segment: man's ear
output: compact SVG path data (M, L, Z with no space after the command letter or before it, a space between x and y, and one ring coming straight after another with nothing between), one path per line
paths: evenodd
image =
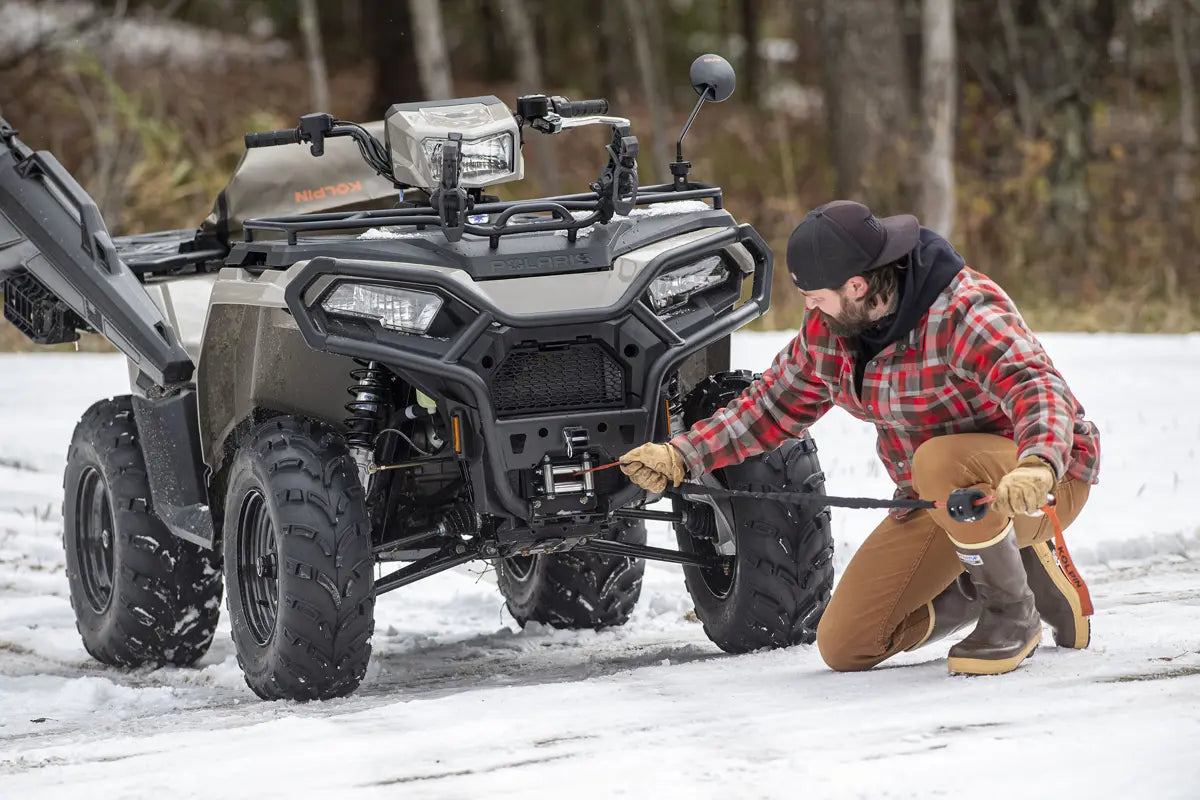
M843 286L843 292L854 300L860 300L864 297L868 290L868 284L865 278L858 276L854 276L847 281Z

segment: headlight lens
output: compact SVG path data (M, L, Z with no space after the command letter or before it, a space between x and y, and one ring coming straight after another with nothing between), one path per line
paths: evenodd
M477 182L505 176L513 171L513 136L506 132L474 140L462 140L461 145L461 177L463 181ZM432 176L437 180L441 176L442 150L447 139L423 139L422 146L430 166Z
M685 301L694 294L725 282L730 274L728 268L719 256L710 256L692 264L672 270L653 280L648 288L648 297L652 306L656 312L663 312Z
M410 333L423 334L427 332L443 303L442 298L435 294L394 287L356 283L340 283L320 304L330 314L358 317L377 320L384 328Z

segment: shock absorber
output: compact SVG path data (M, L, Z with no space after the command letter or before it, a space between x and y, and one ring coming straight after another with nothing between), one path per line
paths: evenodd
M354 360L360 366L349 373L356 383L346 390L354 399L343 407L351 414L343 421L347 430L346 439L351 453L355 459L363 488L367 487L372 465L374 442L380 422L384 415L387 389L386 374L376 361Z

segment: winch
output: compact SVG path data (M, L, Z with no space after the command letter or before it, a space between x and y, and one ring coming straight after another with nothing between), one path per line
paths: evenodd
M541 483L535 483L536 490L544 499L554 499L561 495L572 494L581 496L581 502L595 497L593 472L589 471L593 465L592 455L585 451L580 460L564 463L554 464L548 455L543 458L538 473ZM582 473L578 479L570 480L563 479Z

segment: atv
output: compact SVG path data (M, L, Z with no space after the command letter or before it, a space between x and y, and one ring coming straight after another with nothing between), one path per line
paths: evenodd
M5 317L36 343L62 343L90 330L103 336L128 357L131 394L98 402L83 415L71 440L64 480L64 543L71 600L86 651L105 665L193 665L210 646L225 591L237 658L250 688L263 699L326 699L353 693L367 672L377 596L471 561L489 562L514 620L579 630L622 625L635 608L647 559L680 563L703 630L720 648L733 653L812 642L834 578L828 509L671 489L668 497L648 494L607 466L634 445L676 434L734 401L757 377L730 369L728 335L765 313L770 297L773 255L757 232L725 211L720 187L691 181L681 143L702 105L731 95L734 72L718 55L697 58L689 76L699 98L678 141L669 184L638 187L638 144L627 119L608 115L607 101L521 95L514 111L493 96L393 105L383 120L366 126L309 113L292 129L245 135L246 154L199 229L111 238L92 200L48 152L34 152L0 119L0 263ZM523 137L607 125L604 168L587 192L503 203L487 189L523 178ZM816 448L808 436L700 479L709 487L824 492ZM673 524L678 549L647 545L649 519Z

